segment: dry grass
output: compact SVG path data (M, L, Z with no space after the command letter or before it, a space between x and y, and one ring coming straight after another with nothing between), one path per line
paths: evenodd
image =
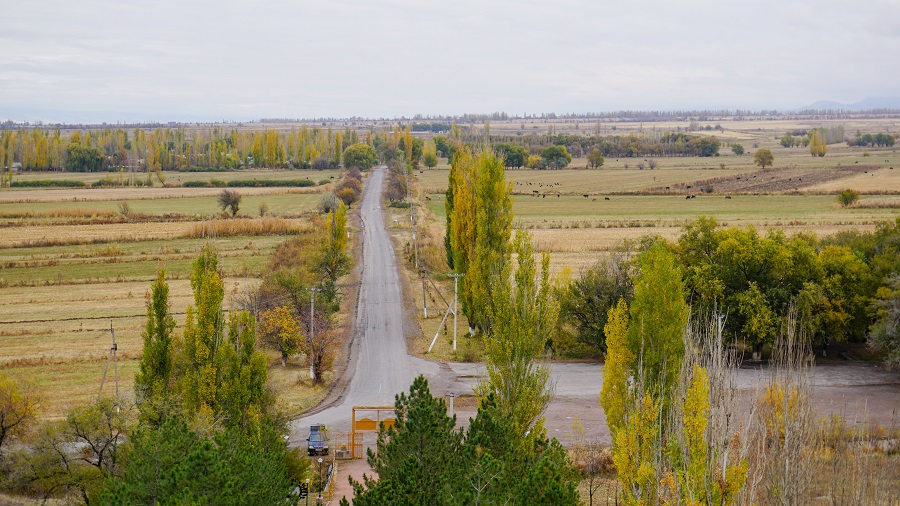
M154 223L131 223L88 225L73 226L69 225L56 225L25 227L6 229L0 238L0 247L23 247L92 244L111 242L131 242L153 240L165 240L184 236L195 225L185 222L172 223L160 222Z
M160 188L132 187L128 188L88 188L53 190L55 189L9 190L0 191L0 203L72 202L136 200L145 200L204 197L215 197L221 193L222 188L184 188L180 187ZM241 195L305 194L321 192L322 187L294 188L282 188L278 187L260 188L238 188Z
M12 211L0 211L0 219L36 219L59 218L67 219L88 218L102 217L103 218L110 218L117 215L114 211L106 209L80 208L71 208L69 209L55 209L44 211L32 211L28 210Z
M883 198L864 198L849 206L850 208L869 209L900 209L900 197L885 197Z
M848 188L854 189L863 193L878 193L886 191L900 191L900 160L895 160L892 168L882 168L839 180L826 182L821 184L809 187L808 190L835 193Z
M257 219L227 219L213 220L196 223L186 231L182 237L193 238L251 236L276 235L286 235L299 233L305 222L300 220L292 220L280 218L259 218Z

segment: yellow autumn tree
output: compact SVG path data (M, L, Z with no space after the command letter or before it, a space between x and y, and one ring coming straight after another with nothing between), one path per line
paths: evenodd
M607 350L603 374L603 384L600 396L600 403L604 410L611 433L615 432L623 424L628 396L626 383L634 357L628 348L626 338L628 323L628 307L624 299L620 299L617 304L609 310L607 322L603 329L606 336Z

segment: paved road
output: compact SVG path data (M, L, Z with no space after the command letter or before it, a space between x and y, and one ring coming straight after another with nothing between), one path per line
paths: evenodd
M440 365L408 355L403 329L403 305L398 271L393 247L384 225L384 218L381 206L381 196L385 175L385 168L373 169L369 175L360 209L363 239L362 269L353 347L347 372L352 378L345 392L335 405L311 415L294 421L291 426L293 441L303 441L310 424L322 423L339 432L349 430L352 407L356 405L372 406L377 405L393 406L395 395L407 390L417 374L432 376L438 373Z

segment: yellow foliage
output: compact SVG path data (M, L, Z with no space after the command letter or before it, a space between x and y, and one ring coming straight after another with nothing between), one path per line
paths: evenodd
M622 426L613 433L614 446L613 458L623 490L623 500L626 505L634 505L655 504L656 500L655 493L658 485L656 463L658 456L659 438L660 404L647 393L627 418Z
M628 399L627 382L627 374L634 361L634 357L627 346L626 336L628 325L628 306L624 300L620 299L615 307L611 308L608 313L608 318L604 330L606 336L607 348L600 402L605 412L611 433L615 432L623 423Z
M784 442L786 426L796 420L800 415L801 402L799 389L795 386L788 387L788 392L785 392L785 387L777 382L767 386L758 403L758 409L766 431L767 438L771 441Z

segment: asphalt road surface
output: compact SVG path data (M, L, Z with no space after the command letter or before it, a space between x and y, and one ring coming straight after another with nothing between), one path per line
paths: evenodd
M409 356L403 330L403 305L397 264L393 247L384 225L384 218L381 206L381 196L386 169L378 168L370 172L360 209L362 225L362 269L353 345L346 373L352 375L346 390L335 404L313 414L296 420L292 424L292 440L303 441L310 424L326 423L332 431L343 432L349 431L352 406L393 406L396 394L406 391L418 373L433 377L441 369L439 364Z

